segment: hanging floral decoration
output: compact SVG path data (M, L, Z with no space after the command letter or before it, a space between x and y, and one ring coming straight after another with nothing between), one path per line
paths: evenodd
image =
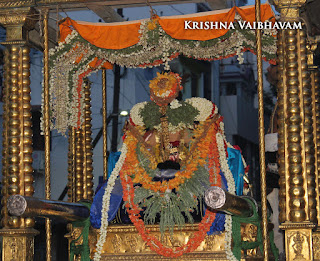
M216 38L207 40L190 40L176 39L170 36L161 26L159 22L160 18L156 16L150 19L140 21L139 40L135 45L120 49L106 49L95 46L86 40L75 30L70 26L71 33L55 48L50 50L49 54L50 76L50 108L52 108L51 117L51 128L56 129L64 135L69 126L79 128L84 119L81 110L83 102L83 97L79 79L80 75L86 74L86 76L95 71L103 67L105 63L116 64L130 68L142 67L143 68L157 66L164 63L166 69L170 68L168 62L180 55L192 58L211 61L237 55L240 62L243 60L241 53L248 50L255 51L255 31L242 29L237 22L234 23L234 28L229 29L225 34ZM267 60L275 59L276 49L276 30L272 29L264 29L262 32L262 55ZM240 16L237 14L234 21L242 21ZM160 95L166 95L166 91Z

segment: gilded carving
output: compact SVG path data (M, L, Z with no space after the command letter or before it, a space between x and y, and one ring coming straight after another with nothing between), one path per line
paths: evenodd
M5 239L4 243L4 247L5 259L10 260L23 260L23 251L21 251L23 248L23 239L18 237L9 237Z
M111 243L112 241L112 245L114 249L114 253L120 253L121 250L120 249L123 244L121 237L117 234L112 238Z
M167 259L152 252L148 246L138 233L134 226L130 225L113 225L108 228L108 234L102 253L102 260L141 260L145 259L156 260L167 260ZM204 257L207 260L227 260L225 255L224 248L225 237L224 233L215 235L207 236L194 253L185 255L185 260L199 260ZM161 237L158 226L154 225L147 227L157 239L161 241L164 245L172 247L178 247L186 243L189 239L193 231L197 229L197 225L188 224L184 229L175 229L174 234L167 233ZM89 236L89 242L91 250L94 250L98 234L98 230L91 229Z
M0 7L1 9L10 8L24 7L29 6L33 6L35 2L35 0L24 0L16 1L18 0L13 1L4 0L0 1Z
M312 236L311 235L311 230L305 229L296 230L296 229L288 230L286 230L286 252L287 260L293 260L297 261L308 260L313 260L313 256L311 250L312 243L311 240Z
M320 260L320 236L317 232L315 235L315 232L312 236L313 240L313 252L314 260Z
M71 235L71 240L78 240L74 243L77 245L82 245L83 243L83 238L81 237L80 236L82 232L82 228L76 227L75 226L72 230Z
M136 237L133 235L128 235L124 237L124 241L128 247L130 249L132 250L130 251L134 251L136 250L138 245L138 241L137 237Z
M295 260L306 260L303 255L302 252L303 248L303 244L306 236L299 232L296 233L296 234L292 236L293 242L292 248L293 248L295 255L294 261Z
M14 25L18 26L22 26L22 25L27 29L32 29L36 23L39 19L39 16L36 10L32 8L20 8L18 13L16 10L12 10L8 9L0 12L0 24L4 25L5 26L14 26ZM0 4L0 9L1 7L1 2Z
M280 9L281 17L282 19L291 20L299 20L299 8L307 1L305 0L274 0L274 4Z
M15 260L23 261L32 261L34 254L34 239L33 241L34 236L38 234L37 230L31 229L0 229L0 236L2 236L2 256L4 261L11 260L17 261Z

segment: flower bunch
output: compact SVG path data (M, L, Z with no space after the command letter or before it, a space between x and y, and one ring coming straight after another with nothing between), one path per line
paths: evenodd
M178 95L179 91L183 89L181 85L181 77L177 74L172 72L168 73L164 73L160 74L161 73L157 72L157 76L152 80L151 80L149 85L150 89L150 93L151 99L152 100L160 106L166 105L175 99Z

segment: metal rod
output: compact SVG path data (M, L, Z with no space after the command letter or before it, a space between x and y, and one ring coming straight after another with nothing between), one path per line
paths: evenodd
M316 191L317 197L316 195L317 203L317 219L319 224L319 188L319 180L318 165L319 167L318 159L318 155L319 145L317 141L318 132L317 127L318 122L317 121L317 114L319 113L317 109L318 105L318 94L317 92L318 88L316 79L317 75L316 73L317 67L314 68L312 67L308 69L311 70L311 77L312 97L312 106L313 126L313 140L315 148L314 150L315 164L315 173Z
M107 119L107 86L106 71L104 68L102 71L102 108L103 128L102 130L103 134L103 179L106 180L107 180L108 170L107 161L108 163L108 158L107 151L108 153L107 144L107 124L108 126Z
M48 17L49 9L45 8L44 10L44 17L43 21L44 29L44 54L43 52L44 61L44 110L43 108L44 114L44 128L45 150L45 199L50 199L51 195L51 189L50 178L51 178L50 171L50 130L49 107L49 40L48 21ZM51 261L51 222L49 218L46 218L45 222L46 236L46 260Z
M14 216L33 217L62 218L69 221L76 221L83 220L89 217L90 211L87 207L79 203L75 203L60 201L49 200L41 199L33 197L28 197L20 195L13 195L9 197L7 202L8 208L9 213Z
M262 58L262 50L261 33L261 29L256 29L256 37L257 59L257 75L258 87L259 119L259 144L260 166L260 178L261 194L262 216L262 226L263 244L264 250L263 252L264 260L269 260L268 255L268 233L267 229L268 225L267 214L267 205L266 182L265 155L265 145L264 134L265 136L264 127L264 119L263 86L263 81ZM261 22L260 0L255 0L255 22Z
M254 213L254 211L251 206L249 202L245 199L241 197L233 195L225 191L222 188L214 186L208 189L205 193L205 202L207 206L215 210L221 211L225 213L242 217L251 217ZM254 201L253 198L252 201Z
M118 116L119 112L119 106L120 86L120 77L121 79L120 70L120 66L116 65L114 67L114 86L113 105L113 112L112 112L115 116L114 118L113 116L112 127L112 133L111 150L112 152L116 152L117 151L118 141L118 126L119 120Z

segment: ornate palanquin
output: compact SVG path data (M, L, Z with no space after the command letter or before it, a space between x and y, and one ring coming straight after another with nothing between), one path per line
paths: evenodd
M314 66L313 55L317 40L306 36L307 30L303 29L278 30L277 59L279 80L278 85L278 114L280 182L280 220L285 231L286 260L320 260L319 248L319 230L317 224L320 220L319 185L319 143L320 139L319 124L319 77L318 68ZM31 217L15 217L8 214L6 203L9 196L19 194L25 196L33 196L32 157L32 142L30 92L30 76L29 50L27 32L31 30L39 18L39 10L43 14L44 28L44 59L45 63L44 74L44 112L45 124L44 129L46 144L46 198L50 199L50 169L49 88L48 11L56 8L56 5L73 6L84 6L87 1L67 0L33 0L18 1L0 0L0 22L6 29L4 63L5 77L3 93L4 95L2 171L3 178L2 225L1 234L3 238L3 260L33 260L33 237L38 233L33 229L34 221ZM87 113L82 121L87 125L78 130L72 129L70 137L69 197L71 202L86 198L90 200L92 196L91 147L87 146L90 141L90 118ZM138 254L127 252L139 245L141 250L143 246L133 227L127 226L123 228L110 226L111 242L115 253L106 257L130 259ZM300 21L300 9L306 0L275 0L274 3L280 12L282 21ZM261 45L261 38L257 29L258 72L260 124L260 134L263 134L263 117ZM201 247L211 252L194 252L203 260L225 260L223 251L218 252L211 258L213 242L221 242L224 234L217 236L220 240L209 238ZM265 204L265 199L264 146L263 135L260 135L260 142L262 193L262 199ZM47 260L51 260L51 243L50 220L46 219ZM136 257L142 259L156 257L146 251L144 255ZM92 59L93 65L99 65L109 59L97 61ZM264 256L268 257L266 237ZM168 244L179 244L179 240L172 242L168 240ZM265 233L267 224L264 217L263 221ZM91 237L95 240L96 236L92 231ZM184 238L190 232L182 232ZM71 182L77 181L77 186ZM252 232L247 238L252 238ZM263 205L265 212L267 206ZM109 247L104 249L110 251ZM127 254L122 255L121 251Z

